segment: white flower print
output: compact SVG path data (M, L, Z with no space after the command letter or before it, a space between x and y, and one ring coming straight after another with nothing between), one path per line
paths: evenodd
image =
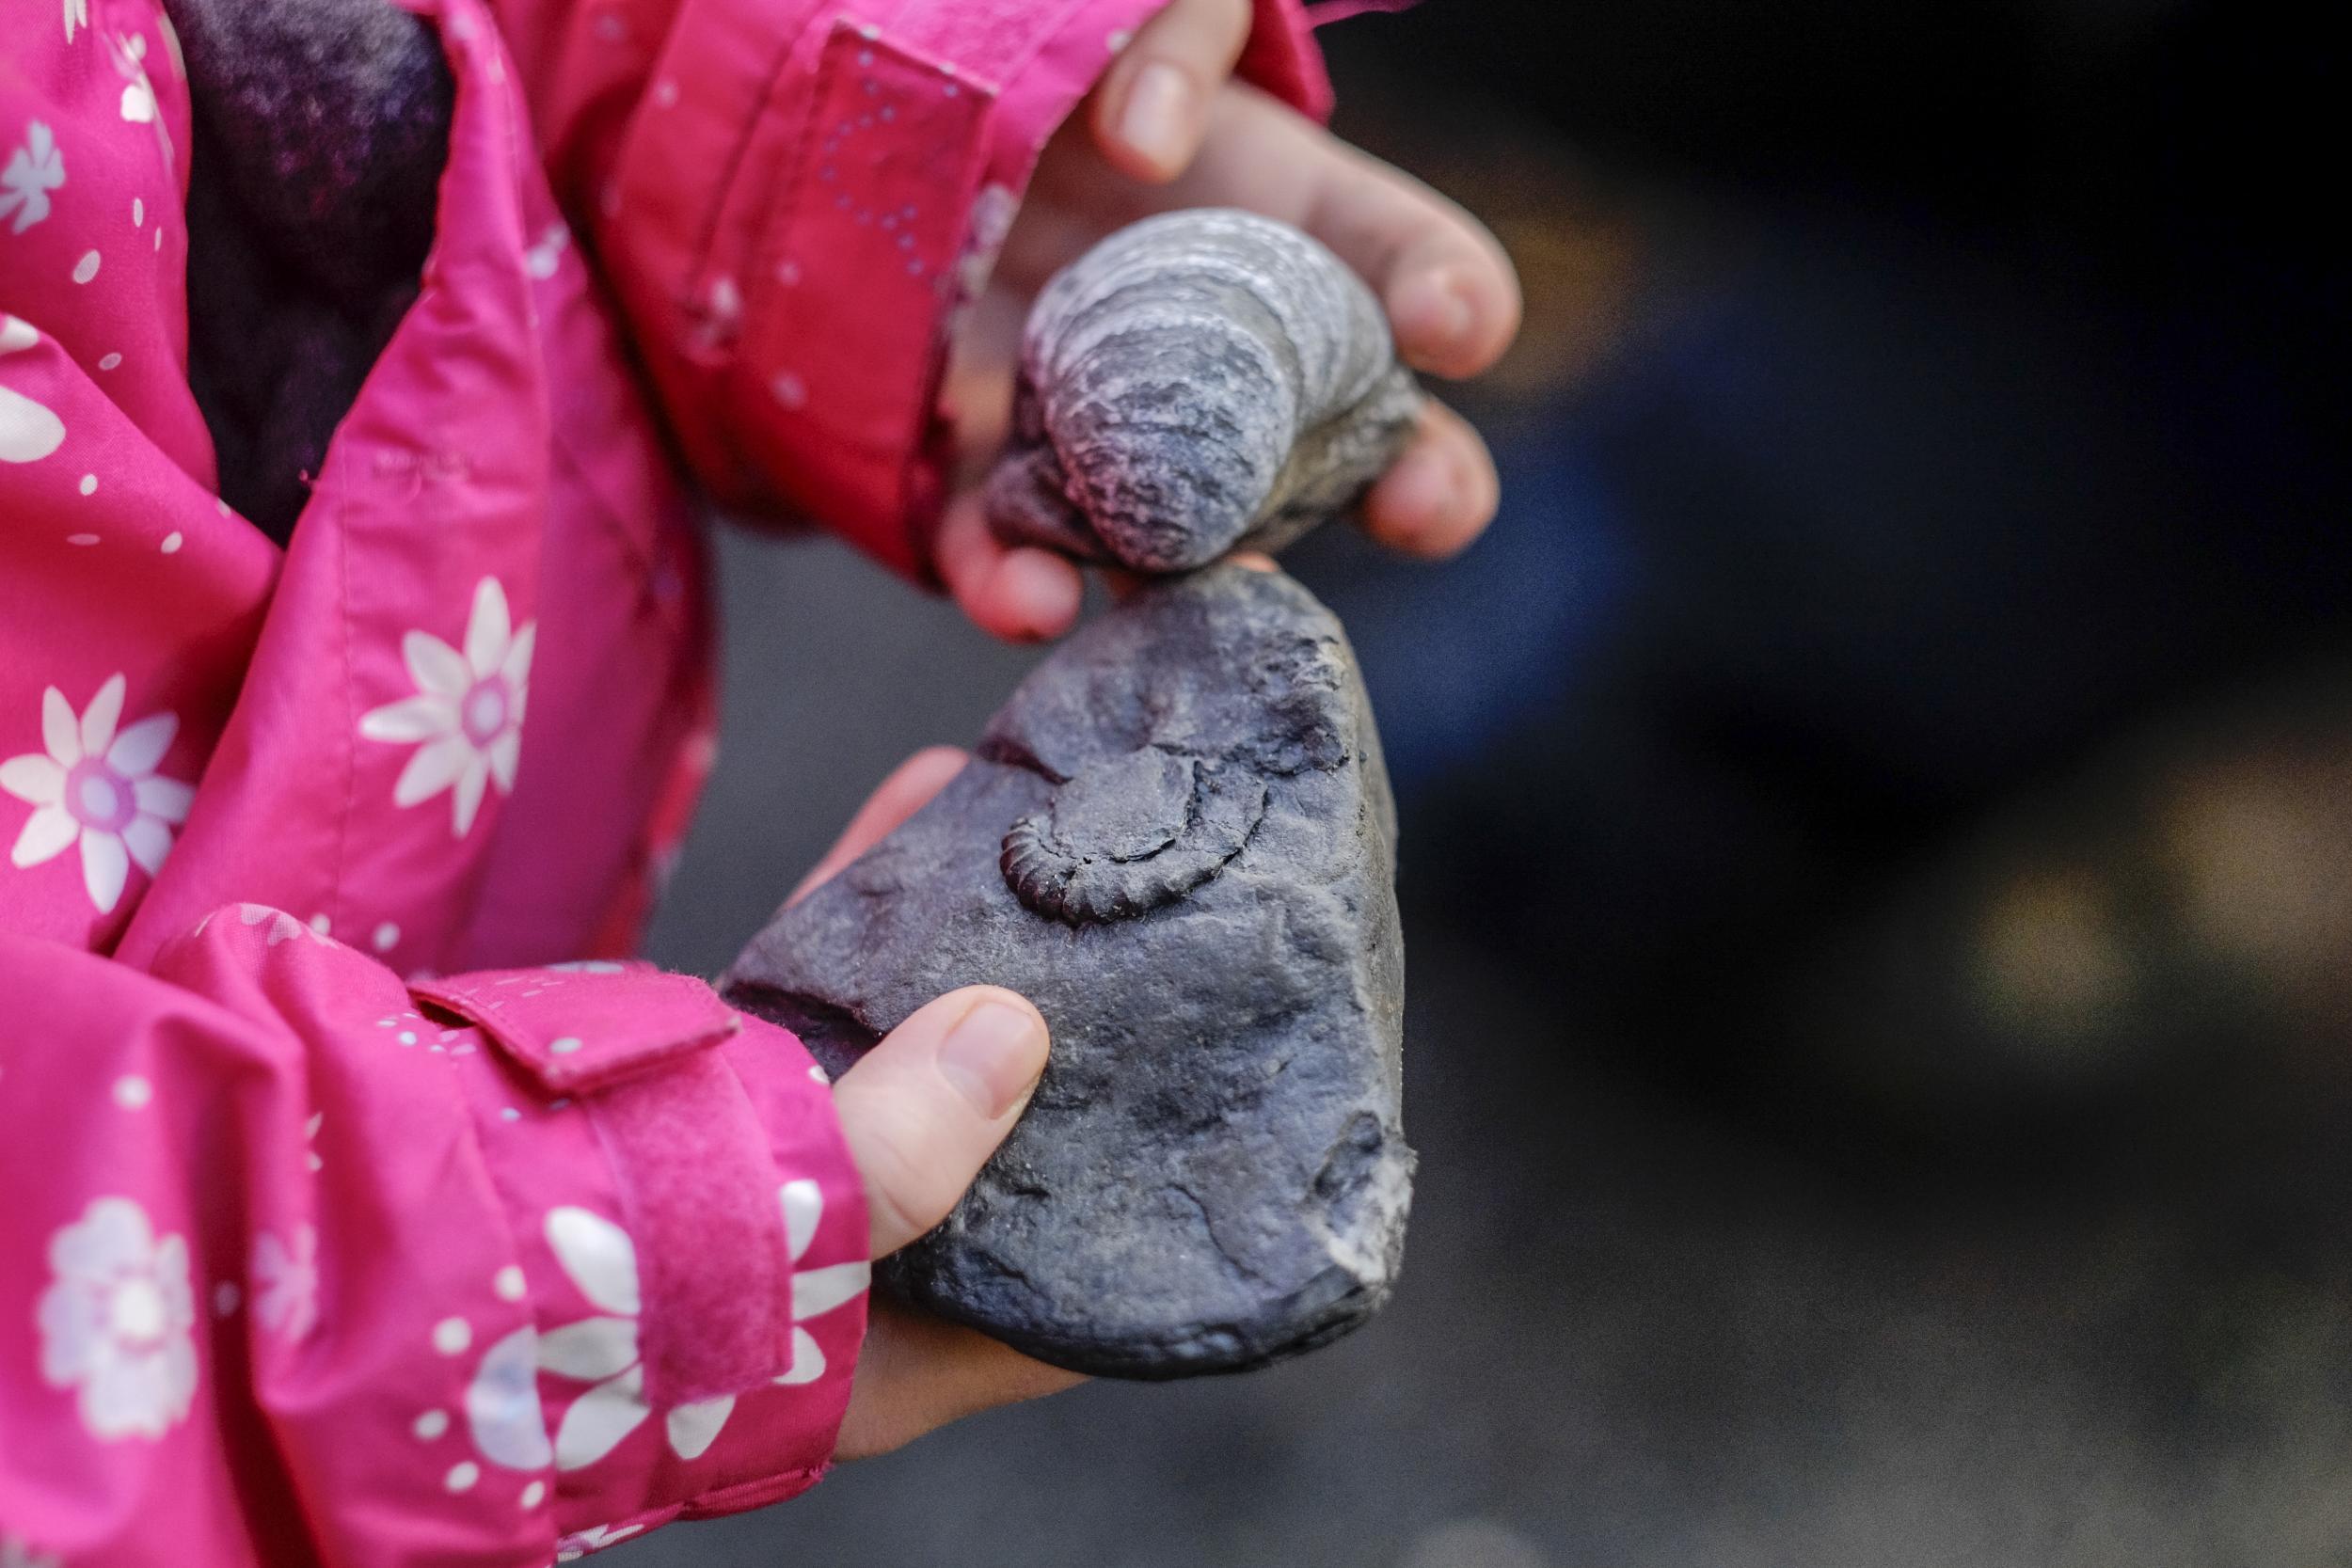
M411 629L403 640L404 658L419 694L369 711L360 721L359 733L368 739L392 743L421 742L394 784L394 805L406 808L452 789L453 832L461 839L470 831L488 783L495 781L501 794L511 793L516 773L536 623L511 632L507 598L498 579L485 577L477 586L461 653L427 631Z
M176 733L178 721L170 712L153 714L118 731L127 677L119 672L104 682L78 719L58 688L45 689L41 716L45 752L24 753L0 762L0 789L36 807L11 849L11 863L22 869L42 864L79 841L86 891L99 913L111 913L121 897L132 861L151 876L161 868L172 847L171 826L184 821L193 797L192 786L155 773Z
M323 946L334 946L332 940L310 925L286 912L264 905L242 903L236 906L241 923L246 926L269 925L265 936L265 945L273 948L285 941L305 937Z
M794 1357L791 1369L776 1382L787 1385L809 1383L821 1376L826 1365L820 1347L800 1323L837 1307L866 1289L870 1276L870 1263L860 1261L810 1270L795 1270L790 1280ZM796 1265L808 1252L824 1211L821 1188L815 1180L803 1179L786 1183L779 1191L790 1259Z
M487 1460L510 1469L531 1471L545 1469L553 1460L553 1449L546 1428L538 1384L538 1338L533 1327L525 1324L501 1338L489 1348L469 1385L464 1402L474 1445Z
M91 1201L80 1221L59 1229L52 1239L48 1256L55 1279L38 1305L44 1378L52 1386L78 1388L81 1420L92 1436L106 1442L131 1436L160 1437L187 1416L199 1374L191 1332L194 1317L186 1242L178 1234L155 1238L144 1210L129 1197L108 1196Z
M319 1282L316 1229L308 1224L299 1226L283 1242L276 1233L263 1231L255 1239L250 1264L251 1289L255 1316L265 1329L294 1340L302 1340L316 1324Z
M588 1318L551 1331L540 1340L540 1365L559 1377L594 1385L566 1409L554 1442L558 1470L579 1469L602 1458L649 1417L637 1334L641 1300L633 1243L619 1227L583 1209L564 1207L549 1211L545 1233L562 1266L584 1296L610 1315ZM791 1283L794 1360L777 1385L812 1383L825 1371L821 1348L799 1323L841 1306L866 1288L871 1267L863 1261L793 1273ZM735 1406L730 1395L675 1407L664 1418L669 1447L683 1460L698 1459L716 1439ZM814 1180L787 1182L781 1192L790 1258L796 1264L808 1249L822 1210L821 1191Z
M67 432L61 420L47 406L5 387L0 387L0 462L31 463L49 456L62 444ZM40 331L20 318L0 312L0 356L35 347L40 341Z
M30 121L24 142L0 167L0 218L15 214L10 232L20 234L48 216L53 207L49 193L67 182L64 162L51 128L42 121Z
M62 0L64 37L69 45L73 40L77 25L84 28L88 27L88 0Z
M612 1545L643 1530L643 1526L612 1527L600 1525L559 1538L554 1560L559 1563L571 1561Z

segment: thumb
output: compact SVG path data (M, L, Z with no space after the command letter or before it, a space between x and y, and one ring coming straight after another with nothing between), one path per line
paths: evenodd
M870 1220L870 1255L879 1259L922 1235L945 1218L1016 1121L1046 1063L1049 1033L1041 1015L1026 1000L1002 988L978 986L949 992L917 1010L841 1076L834 1091L836 1115L866 1189Z

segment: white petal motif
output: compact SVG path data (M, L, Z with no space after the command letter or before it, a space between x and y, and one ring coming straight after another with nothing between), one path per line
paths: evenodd
M359 727L362 736L383 742L415 742L452 733L458 728L459 719L453 700L433 693L425 693L375 708L362 717Z
M135 780L133 785L135 803L139 812L167 823L176 824L185 820L194 794L192 786L176 780L151 776Z
M593 1387L566 1409L554 1440L555 1466L560 1470L575 1470L593 1464L607 1454L649 1417L650 1411L642 1395L642 1368L633 1368L619 1376Z
M0 462L18 464L35 463L51 455L62 445L67 432L63 421L47 406L8 388L0 387Z
M814 1180L800 1179L786 1182L779 1193L791 1261L797 1262L805 1255L812 1242L822 1214L822 1196L820 1185Z
M493 739L484 752L489 773L502 793L512 793L516 780L519 762L520 731L511 726Z
M42 712L43 742L51 757L61 766L70 768L84 759L79 736L79 725L70 704L57 688L50 687L44 690Z
M81 755L87 757L102 757L113 742L122 709L127 682L124 674L118 673L104 681L81 717L79 730Z
M506 1468L526 1471L544 1469L554 1460L553 1447L547 1432L537 1383L538 1356L537 1335L528 1324L506 1335L491 1346L468 1386L465 1398L466 1414L475 1447L488 1460Z
M870 1264L862 1261L795 1273L791 1279L792 1315L796 1321L809 1319L839 1307L866 1289L870 1279Z
M478 756L463 735L446 734L416 750L394 784L393 802L398 807L411 807L451 786Z
M404 659L410 675L421 692L447 698L453 705L465 695L472 682L463 656L441 640L422 630L410 630L403 639Z
M103 1197L89 1203L80 1223L54 1235L48 1255L53 1273L62 1277L92 1283L103 1283L117 1274L143 1264L154 1248L153 1233L144 1211L136 1202L125 1197Z
M110 913L119 901L128 877L129 858L123 840L116 834L86 827L81 835L81 853L86 890L100 914Z
M122 832L122 843L132 859L151 877L160 872L172 847L172 836L167 827L152 816L139 815L134 816Z
M535 646L536 623L527 623L515 635L498 669L516 693L516 719L520 718L519 705L522 692L528 680Z
M39 806L54 805L62 801L67 770L43 753L26 753L0 762L0 789L27 803Z
M496 578L485 577L478 585L466 633L465 659L474 679L484 679L498 672L508 654L512 632L508 604L502 588Z
M164 712L148 717L121 730L104 752L106 764L119 774L135 778L152 773L175 736L179 721L174 714Z
M550 1372L577 1382L596 1382L618 1375L639 1361L637 1324L630 1319L617 1317L593 1317L552 1329L540 1338L538 1353L540 1366Z
M814 1382L823 1375L827 1364L820 1346L807 1330L795 1326L792 1337L793 1361L788 1370L774 1381L784 1386L800 1386Z
M467 763L458 776L453 792L453 826L456 835L461 838L470 831L487 785L489 770L487 760L482 753L469 747Z
M80 832L80 823L61 805L48 805L39 809L28 818L11 850L11 863L20 868L29 868L45 863L73 844Z
M721 1397L679 1406L669 1411L665 1418L666 1434L671 1448L682 1460L697 1460L714 1442L734 1407L733 1396Z
M638 1272L632 1242L618 1226L584 1209L564 1205L549 1211L544 1226L548 1243L569 1277L586 1298L605 1312L635 1318L641 1310Z

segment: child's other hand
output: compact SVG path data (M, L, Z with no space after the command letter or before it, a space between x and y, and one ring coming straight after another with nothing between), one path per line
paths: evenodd
M1355 150L1264 94L1229 78L1251 24L1250 0L1171 0L1122 52L1094 93L1048 148L984 297L956 348L949 392L977 480L1002 443L1021 322L1037 289L1057 270L1108 232L1157 211L1201 206L1237 206L1295 224L1322 241L1367 278L1385 304L1403 356L1419 371L1452 379L1476 374L1499 358L1517 332L1521 306L1515 274L1498 243L1473 217L1421 182ZM1494 467L1480 437L1460 417L1432 401L1416 441L1365 499L1363 520L1374 538L1412 555L1441 559L1468 546L1490 520L1499 496ZM937 562L953 594L977 625L1011 641L1057 636L1076 619L1081 588L1077 568L1051 551L1001 546L988 531L976 489L968 486L949 505L937 540Z
M1026 1001L1001 988L976 986L950 992L917 1010L840 1078L834 1092L840 1125L867 1191L871 1256L878 1259L914 1241L943 1220L1015 1122L1046 1062L1046 1024ZM886 1452L964 1415L1064 1389L1084 1379L1044 1365L978 1333L875 1299L836 1452L845 1460ZM915 754L886 779L793 895L796 900L855 859L925 803L964 763L962 752L940 747Z

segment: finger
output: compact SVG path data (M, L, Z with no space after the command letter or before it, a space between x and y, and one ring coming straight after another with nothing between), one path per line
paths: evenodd
M914 814L962 768L969 756L958 747L938 746L916 752L889 774L852 816L837 841L795 887L786 901L787 909L830 879Z
M1348 146L1266 95L1237 82L1221 93L1202 152L1165 197L1174 205L1236 205L1306 228L1368 279L1388 309L1403 356L1416 367L1449 378L1476 374L1498 359L1518 331L1522 306L1516 274L1498 241L1467 212L1418 181Z
M840 1076L833 1099L845 1140L863 1179L868 1203L871 1256L882 1258L929 1230L946 1215L1016 1120L1047 1061L1048 1033L1041 1016L1025 999L1002 988L979 986L950 992L917 1010Z
M1174 0L1147 23L1115 62L1095 94L1090 116L1097 143L1106 161L1128 177L1157 184L1174 177L1191 161L1208 129L1210 105L1232 71L1246 42L1251 23L1250 0Z
M1407 449L1366 496L1362 511L1366 531L1382 545L1423 559L1441 559L1456 553L1474 541L1490 522L1499 502L1500 484L1492 459L1477 431L1450 409L1433 400L1425 403L1419 429Z
M1074 624L1081 607L1084 582L1076 566L1063 557L1037 547L1006 547L990 531L979 497L965 494L950 503L936 535L934 560L950 593L970 620L993 635L1010 641L1036 641L1058 636Z
M935 1429L981 1411L1057 1393L1087 1380L1082 1376L1035 1360L971 1329L876 1300L870 1307L868 1333L853 1376L851 1394L836 1445L836 1458L856 1459L889 1452Z

